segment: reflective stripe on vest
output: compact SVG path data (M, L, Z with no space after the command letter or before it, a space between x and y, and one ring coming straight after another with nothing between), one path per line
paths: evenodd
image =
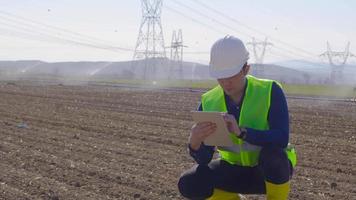
M227 151L235 153L240 153L242 151L259 151L261 150L261 146L254 145L247 142L245 142L240 145L236 145L230 146L219 147L220 151L221 150Z
M247 127L259 130L269 130L268 119L268 115L270 104L270 100L273 81L271 80L259 79L248 75L247 77L248 83L240 113L239 124L240 127ZM235 145L228 147L218 147L218 149L221 159L233 164L237 164L243 166L256 166L258 163L259 153L262 147L253 145L236 137L235 135L231 134L230 136ZM220 85L202 95L202 105L203 111L210 111L227 112L227 108L226 106L224 92ZM288 157L290 157L290 152L287 152ZM293 160L291 160L294 166Z

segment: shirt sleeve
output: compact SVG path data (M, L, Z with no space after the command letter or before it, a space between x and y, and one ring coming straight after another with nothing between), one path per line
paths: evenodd
M270 129L265 131L255 130L256 129L247 128L247 132L245 140L250 143L261 146L278 146L284 149L288 145L289 137L289 119L288 108L286 98L281 87L274 82L272 86L271 102L270 109L268 115L268 120Z
M191 148L190 145L188 145L189 153L194 160L195 160L197 164L202 165L207 165L212 159L214 152L214 147L212 146L208 146L204 144L201 144L200 148L197 150L196 151Z
M214 152L214 146L210 146L203 144L202 144L198 150L193 150L188 143L188 148L190 156L195 160L197 164L204 165L208 164L212 159ZM201 111L202 111L202 104L200 104L198 110Z

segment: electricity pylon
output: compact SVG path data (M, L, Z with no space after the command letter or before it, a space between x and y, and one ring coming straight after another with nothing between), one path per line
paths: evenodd
M354 57L356 56L349 51L350 47L350 42L348 42L343 52L339 51L332 51L329 42L327 42L327 51L319 55L322 57L327 57L330 65L331 67L330 81L333 82L333 83L342 78L343 69L346 64L349 57ZM340 61L337 63L333 60L337 57Z
M175 78L176 79L182 79L183 77L183 48L188 46L183 45L183 36L182 31L180 28L177 33L175 30L174 30L172 34L171 46L169 48L171 49L170 54L170 67L169 78L171 79Z
M142 18L138 36L134 54L133 58L135 66L133 66L133 70L135 74L139 73L138 66L144 67L143 72L143 79L153 79L156 73L157 67L166 57L166 53L164 45L164 41L163 32L161 21L161 15L163 0L141 0L142 10Z
M266 51L266 49L268 45L273 46L273 44L269 42L267 42L267 36L264 41L258 42L256 41L254 37L252 39L252 42L248 42L247 45L251 45L252 47L253 52L255 60L255 63L259 65L257 69L256 67L256 75L263 76L264 74L264 66L262 65L263 63Z
M264 41L258 42L256 41L254 37L252 39L252 42L248 42L247 45L252 45L252 47L255 59L256 64L263 64L264 58L266 51L266 47L269 45L273 46L273 44L269 42L267 42L267 36ZM260 47L261 45L261 49Z

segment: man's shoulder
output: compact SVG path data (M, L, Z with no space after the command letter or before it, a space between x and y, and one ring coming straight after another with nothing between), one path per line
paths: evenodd
M285 96L281 85L277 82L274 82L272 83L271 94L274 98L275 97L285 98Z
M202 98L206 98L208 96L219 96L224 93L223 90L220 85L218 85L210 89L204 93L202 94Z
M272 90L278 90L283 91L282 85L278 82L277 81L273 81L272 84Z

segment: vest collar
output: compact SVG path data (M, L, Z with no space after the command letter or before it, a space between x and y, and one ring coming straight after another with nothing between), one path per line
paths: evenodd
M248 78L246 77L245 85L244 89L241 99L242 100L238 103L240 104L236 104L230 96L225 93L225 90L224 93L225 100L227 107L228 111L229 109L230 104L232 106L236 106L240 108L241 108L245 95L248 84Z

